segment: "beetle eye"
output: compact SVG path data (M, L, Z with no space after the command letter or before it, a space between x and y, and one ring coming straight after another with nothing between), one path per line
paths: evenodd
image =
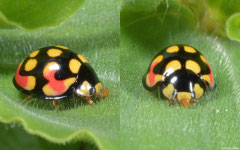
M90 91L90 95L94 95L96 92L95 88L91 88Z

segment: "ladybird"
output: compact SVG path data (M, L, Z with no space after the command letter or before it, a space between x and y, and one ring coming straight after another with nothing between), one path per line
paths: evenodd
M200 101L198 100L204 93L208 89L213 90L216 86L211 68L207 60L199 51L192 47L187 45L174 45L168 47L164 49L159 53L155 56L150 65L147 72L143 77L143 85L146 90L150 91L158 90L169 100L170 104L179 103L185 107L189 107L191 103Z
M106 97L108 94L108 89L103 90L102 85L97 76L95 72L88 62L83 56L72 51L66 47L60 46L51 46L47 47L41 48L30 53L28 57L22 61L18 67L15 75L13 79L13 82L16 88L25 94L30 95L24 102L28 101L32 96L42 99L53 100L54 107L57 107L57 100L65 98L73 94L74 93L79 96L86 100L89 104L93 104L92 97Z

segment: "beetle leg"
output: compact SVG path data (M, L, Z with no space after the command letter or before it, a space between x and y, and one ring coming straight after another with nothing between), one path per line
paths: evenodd
M172 98L170 99L168 99L169 105L170 107L170 105L174 105L175 104L175 100Z
M90 96L86 98L87 102L91 105L95 104L94 103L91 99L91 97Z
M191 103L199 102L199 100L195 99L191 99L190 102Z
M53 106L56 108L58 108L58 104L57 100L53 100Z
M175 102L179 102L176 100L177 93L176 88L174 91L171 99L168 99L169 103L169 105L173 105L177 103Z
M106 88L103 92L102 96L100 96L104 98L108 96L110 92L108 88Z
M147 94L151 94L153 92L151 91L147 91Z
M32 99L32 95L28 96L22 103L23 104L27 103L28 101Z
M87 102L91 105L95 104L94 103L91 99L92 96L85 97L80 95L79 95L83 100L87 100Z

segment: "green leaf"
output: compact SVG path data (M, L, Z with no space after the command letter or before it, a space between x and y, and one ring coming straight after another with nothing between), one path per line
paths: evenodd
M232 40L236 40L240 42L240 13L237 13L233 15L227 20L226 29L228 37Z
M28 133L38 135L52 142L60 143L64 143L75 140L93 143L101 150L114 150L119 149L119 95L118 93L120 85L119 58L119 4L117 0L106 1L102 0L92 0L85 3L84 7L79 10L75 16L60 26L54 29L43 29L33 32L27 32L16 29L12 30L1 30L0 35L0 96L0 121L7 123L12 122L20 122ZM98 102L93 106L88 105L84 100L74 95L59 102L60 109L56 110L54 109L51 101L36 99L25 105L20 104L27 96L23 94L14 87L12 80L18 65L29 53L36 49L50 45L61 45L66 46L76 52L81 54L86 57L102 82L104 87L108 87L111 91L110 96Z
M132 37L138 39L137 41L141 41L140 45L141 44L147 44L152 41L153 38L157 38L164 39L166 38L160 33L168 31L173 33L179 30L190 30L194 31L197 26L197 21L194 15L191 11L191 10L186 7L180 3L179 3L172 1L167 2L163 2L159 4L156 8L156 10L148 11L150 12L135 10L130 11L127 9L126 11L124 10L121 11L121 26L124 27L123 31L127 30L126 31L127 34ZM178 22L178 18L182 18L182 22ZM172 22L177 22L173 25ZM147 27L150 26L152 27Z
M199 26L202 31L207 32L210 34L214 33L225 37L226 35L226 24L229 17L236 13L240 11L240 1L236 0L218 0L220 1L212 0L202 0L198 1L194 0L180 0L181 4L182 3L192 10L197 17L199 21Z
M240 2L240 1L236 0L224 0L218 1L212 0L208 0L206 1L211 10L211 11L216 18L217 20L222 21L226 21L226 19L234 13L240 11L240 6L239 8Z
M130 11L152 11L156 9L156 7L164 0L150 0L152 1L140 0L135 1L133 0L120 0L121 5L121 9L125 11L127 10Z
M225 30L226 23L228 18L235 13L240 11L240 1L236 0L223 0L219 1L211 0L207 0L206 3L207 14L204 21L208 26L212 26L211 27L210 31L213 30L218 33L219 33L224 36L226 36L226 28Z
M70 1L60 0L56 1L52 0L51 1L43 0L37 0L33 1L29 0L24 1L20 0L0 0L0 28L10 28L17 27L22 29L29 30L35 29L43 27L54 27L58 25L63 22L71 16L77 11L84 1L85 0L76 0Z
M31 135L26 132L20 127L14 123L13 123L10 125L5 125L1 123L0 124L0 141L1 149L8 150L17 150L21 149L28 150L34 150L32 149L39 150L53 149L64 150L77 150L81 148L82 144L83 143L76 142L74 143L58 144L51 143L46 140L41 138L37 136ZM91 145L87 145L90 149L91 146L92 150L94 147ZM14 145L13 143L14 140Z
M240 44L218 37L212 36L199 32L199 28L194 28L194 17L186 17L192 16L190 12L176 3L166 1L165 4L160 4L156 12L135 12L131 13L121 11L121 41L120 45L121 49L120 57L121 83L121 109L120 140L122 149L135 149L139 150L160 149L181 149L188 150L197 149L201 150L210 149L222 149L225 147L239 147L240 132L240 115L240 94L239 59L240 53L236 51ZM213 71L217 87L214 91L207 91L201 99L199 103L194 104L188 109L175 105L170 107L167 100L159 92L147 93L142 84L142 78L149 66L151 61L157 53L167 46L175 44L185 44L193 46L201 52L207 59ZM173 5L178 6L178 9L171 9ZM162 10L167 13L159 13Z

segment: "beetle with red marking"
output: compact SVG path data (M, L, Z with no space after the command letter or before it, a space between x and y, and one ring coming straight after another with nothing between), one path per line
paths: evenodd
M48 99L53 100L54 107L57 107L57 100L65 98L73 94L74 93L83 98L86 99L89 104L93 104L92 97L106 97L108 94L108 87L104 91L101 83L98 78L95 72L86 59L81 55L77 54L70 50L66 47L60 46L49 46L34 51L25 59L19 65L14 78L13 77L13 82L16 88L22 92L28 95L42 99ZM30 97L29 97L23 102L25 103Z
M213 90L216 86L211 68L208 62L204 56L198 51L194 48L190 46L186 45L174 45L168 47L164 49L158 54L156 56L152 61L147 72L143 77L143 84L145 88L149 91L160 90L163 95L169 100L170 104L176 103L177 102L185 107L189 107L191 103L200 101L198 100L204 93L208 89Z

